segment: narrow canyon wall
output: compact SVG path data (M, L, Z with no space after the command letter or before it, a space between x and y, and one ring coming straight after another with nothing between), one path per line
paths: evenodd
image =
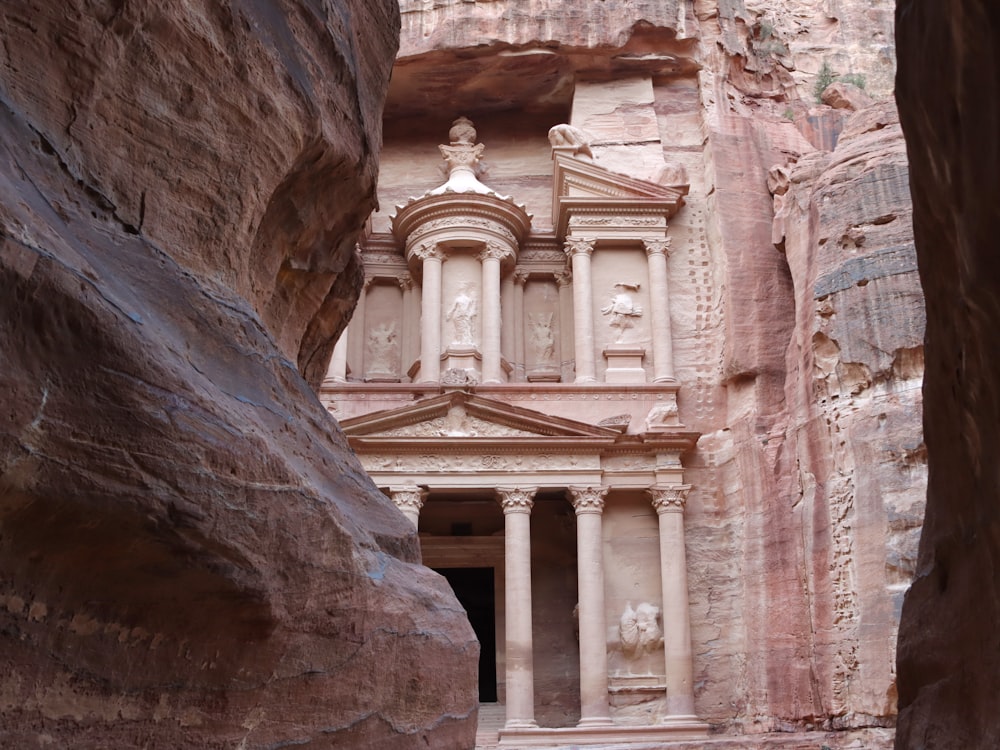
M1000 555L1000 477L995 466L1000 449L1000 399L997 374L1000 363L1000 273L995 250L1000 227L1000 105L1000 6L983 0L930 4L900 0L896 13L899 42L898 102L911 166L915 237L921 277L927 297L927 373L924 387L929 479L926 516L915 579L903 606L898 655L900 713L896 747L902 750L932 747L992 748L1000 745L1000 715L997 711L996 676L1000 670L1000 588L995 577Z
M429 171L441 118L473 113L501 192L527 201L537 230L547 230L546 179L529 153L558 116L589 133L597 164L650 180L664 166L685 168L691 187L685 206L671 222L670 302L681 421L703 436L685 462L692 485L686 521L697 710L720 733L825 732L822 744L888 748L896 718L895 636L902 596L913 573L926 484L926 454L920 431L924 314L913 246L906 154L891 96L894 67L892 3L711 0L654 5L603 1L594 20L542 0L530 3L403 3L403 39L387 107L392 129L375 228L385 232L392 206L438 178ZM866 92L845 88L854 109L819 104L815 88L824 64L834 74L864 76ZM519 179L504 159L530 169ZM429 154L425 170L413 167L418 154Z
M398 8L392 1L75 2L48 4L17 0L0 8L0 638L0 745L7 747L139 748L402 747L468 748L475 730L475 668L478 644L446 582L419 565L416 538L404 517L373 487L309 386L322 376L334 336L344 325L362 282L353 243L374 201L382 101L397 40Z

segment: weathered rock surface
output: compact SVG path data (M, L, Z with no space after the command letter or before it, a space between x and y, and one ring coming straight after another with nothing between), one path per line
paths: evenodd
M0 144L0 662L0 746L25 748L435 747L467 748L474 734L476 641L446 583L419 565L416 539L404 517L371 485L306 382L322 376L331 342L354 302L361 276L353 255L355 237L373 203L382 98L396 41L394 2L287 2L4 4L1 10Z
M998 157L1000 6L981 0L935 5L901 0L898 5L899 63L897 97L910 160L916 246L927 303L925 425L930 472L926 514L916 577L903 606L898 659L900 718L895 747L902 749L933 747L991 748L1000 745L1000 715L997 711L996 675L1000 672L1000 595L995 574L1000 560L1000 479L996 467L1000 446L1000 402L997 374L1000 363L1000 273L995 250L1000 228L1000 161Z

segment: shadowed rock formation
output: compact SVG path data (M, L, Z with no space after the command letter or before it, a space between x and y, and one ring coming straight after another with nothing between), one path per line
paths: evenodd
M896 748L993 748L1000 745L996 677L1000 670L1000 589L996 577L1000 558L1000 475L996 469L1000 446L1000 394L997 386L1000 367L1000 270L995 251L1000 230L1000 104L1000 7L986 0L971 0L932 4L902 0L897 5L899 67L897 97L911 168L915 233L920 272L927 299L925 426L929 463L928 499L916 577L903 606L898 655L900 713Z
M397 40L398 10L394 1L235 0L221 3L81 2L46 5L17 0L0 8L0 597L0 745L7 747L131 748L402 747L466 748L474 737L476 641L445 581L419 566L416 538L404 517L372 486L308 384L322 377L334 335L344 326L362 281L353 244L373 201L382 101Z

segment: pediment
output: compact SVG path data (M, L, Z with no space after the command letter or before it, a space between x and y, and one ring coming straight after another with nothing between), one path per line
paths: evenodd
M684 196L688 191L688 185L662 185L622 174L569 154L555 151L553 155L553 177L552 214L559 236L564 238L572 216L586 214L590 216L589 222L612 225L621 224L626 231L631 227L655 226L662 230L670 219L684 203Z
M490 440L548 438L576 439L593 438L614 440L619 431L540 413L533 410L513 406L497 400L461 392L454 392L424 399L404 407L368 414L341 422L341 426L348 438L399 440L468 439L485 438Z

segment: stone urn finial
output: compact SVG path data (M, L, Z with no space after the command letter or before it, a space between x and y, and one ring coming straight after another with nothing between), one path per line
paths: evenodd
M477 135L474 125L467 117L462 116L454 121L449 132L449 137L451 145L471 145L475 143Z

